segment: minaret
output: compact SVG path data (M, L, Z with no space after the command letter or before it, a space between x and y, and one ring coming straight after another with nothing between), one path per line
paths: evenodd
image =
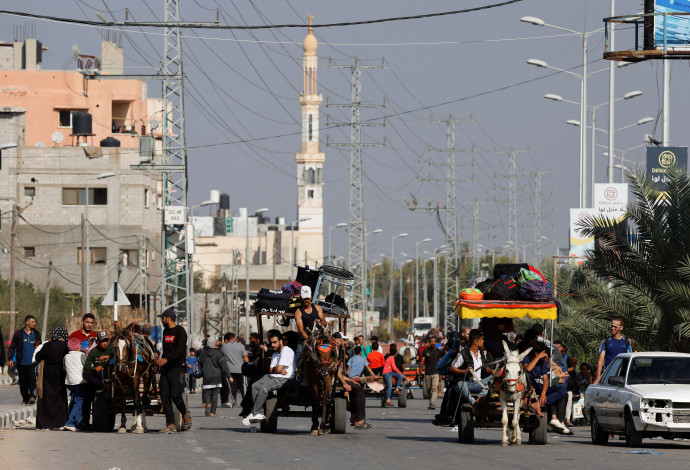
M322 197L323 181L323 164L326 156L320 151L319 132L319 108L323 99L321 94L317 92L317 64L318 58L316 52L318 45L311 26L314 16L307 15L310 26L303 44L303 90L299 97L302 111L302 141L301 152L296 154L298 195L297 199L298 213L298 219L310 219L299 223L299 230L295 243L296 255L295 259L298 265L307 264L311 266L318 266L324 263L323 256L323 201Z

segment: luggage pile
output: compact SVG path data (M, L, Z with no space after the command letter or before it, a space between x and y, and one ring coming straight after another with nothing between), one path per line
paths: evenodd
M299 294L302 284L296 281L292 281L278 290L274 290L262 288L258 293L255 305L255 311L262 313L272 313L276 314L287 313L292 313L300 304Z
M467 300L524 301L531 302L553 302L554 298L550 285L537 269L527 264L496 264L493 273L493 279L485 278L475 278L469 283L468 287L460 292L460 300Z

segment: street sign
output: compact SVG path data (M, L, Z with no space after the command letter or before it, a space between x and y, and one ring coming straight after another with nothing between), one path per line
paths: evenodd
M171 226L174 225L181 225L185 224L186 220L186 208L183 206L165 206L165 225Z
M113 306L116 301L119 306L129 306L130 302L126 295L116 281L107 294L102 303L102 305L109 306ZM117 292L117 296L115 296L115 292Z

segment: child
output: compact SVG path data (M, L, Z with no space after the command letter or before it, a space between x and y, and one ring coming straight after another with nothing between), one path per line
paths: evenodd
M195 348L189 348L189 355L186 360L187 367L187 371L189 375L189 388L190 394L196 393L196 379L193 374L193 369L195 365L198 361L198 357L196 357L196 352Z
M83 369L86 357L82 351L82 346L81 341L77 338L73 338L68 341L69 353L64 357L63 362L66 373L65 383L69 389L71 394L71 407L69 416L67 421L61 429L74 432L83 430L83 422L82 409L85 391L85 386L86 382L83 378Z

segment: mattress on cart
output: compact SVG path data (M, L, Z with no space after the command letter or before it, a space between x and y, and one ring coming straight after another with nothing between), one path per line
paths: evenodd
M557 304L553 302L506 301L482 300L460 300L455 307L455 313L463 319L482 318L521 318L528 317L532 319L557 320Z

